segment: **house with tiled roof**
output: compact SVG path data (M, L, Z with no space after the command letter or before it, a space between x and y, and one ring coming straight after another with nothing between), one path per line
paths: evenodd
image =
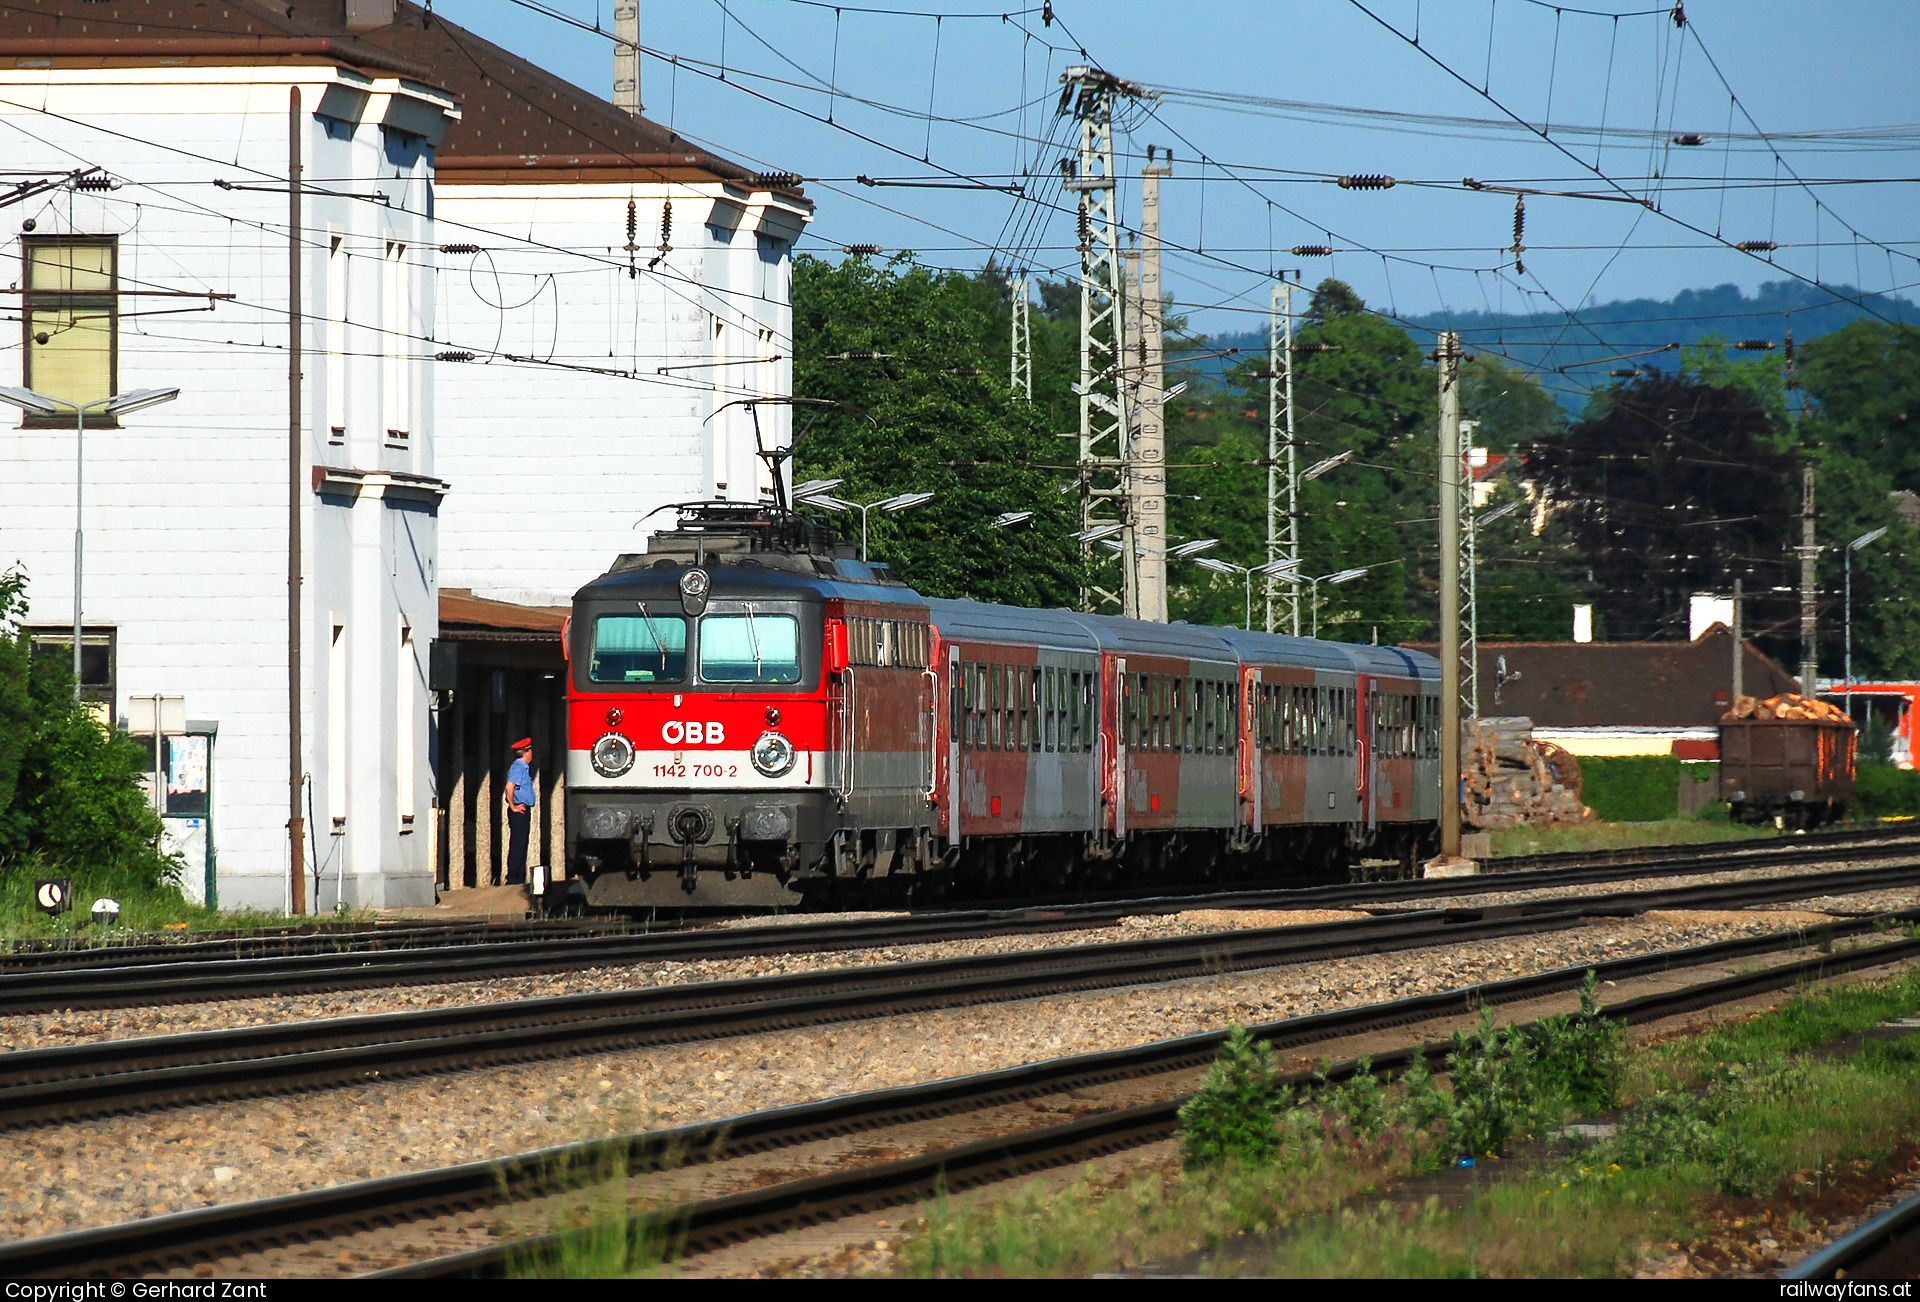
M136 702L184 700L183 720L160 725L161 806L194 896L267 909L430 903L438 886L498 880L502 727L513 721L548 739L538 848L557 848L563 834L556 673L535 659L558 648L549 631L521 643L469 622L452 688L432 672L443 585L473 593L466 613L555 606L637 541L655 508L692 497L755 497L770 490L741 400L790 392L790 247L811 209L791 176L762 176L685 141L414 5L386 0L0 0L0 193L21 343L0 364L0 383L49 394L56 410L0 423L0 565L27 571L36 646L72 651L76 581L82 573L84 692L119 723L138 722ZM111 395L175 386L177 400L117 417L103 411ZM788 438L787 408L773 403L757 414L768 443ZM451 726L459 709L484 715L490 727ZM94 405L78 440L72 404ZM441 753L450 730L466 749Z

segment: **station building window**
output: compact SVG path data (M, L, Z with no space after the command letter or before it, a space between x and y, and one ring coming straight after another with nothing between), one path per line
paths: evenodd
M76 405L96 402L116 394L118 321L117 238L87 236L51 237L23 236L22 241L24 263L22 310L25 387ZM51 416L28 416L26 425L38 427L71 427L75 422L71 412ZM89 413L88 424L106 427L115 423L103 413Z

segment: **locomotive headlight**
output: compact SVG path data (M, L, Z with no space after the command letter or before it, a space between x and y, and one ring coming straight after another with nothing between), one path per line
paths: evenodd
M601 777L616 778L626 773L634 763L635 753L631 742L622 734L610 731L595 742L589 754L593 768Z
M711 577L704 569L690 568L681 573L678 583L683 609L688 615L697 617L704 612L711 589Z
M755 769L763 775L772 778L780 777L792 769L796 758L795 748L785 736L775 731L765 731L757 739L750 751L750 759Z

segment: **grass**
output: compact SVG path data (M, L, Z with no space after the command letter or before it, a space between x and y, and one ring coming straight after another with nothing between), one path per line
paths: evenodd
M1521 828L1491 833L1492 853L1497 856L1598 851L1656 845L1711 843L1781 835L1769 825L1753 826L1699 818L1680 818L1648 822L1628 823L1595 822L1543 829Z
M1008 1195L939 1202L902 1246L897 1270L918 1277L1083 1275L1215 1250L1201 1261L1218 1272L1314 1277L1622 1276L1674 1244L1698 1244L1773 1207L1806 1225L1834 1171L1871 1169L1914 1140L1920 1119L1920 1036L1871 1043L1851 1056L1815 1052L1878 1023L1920 1010L1920 970L1886 983L1850 985L1799 997L1763 1016L1631 1050L1621 1064L1617 1086L1624 1107L1616 1136L1589 1147L1535 1152L1445 1175L1449 1196L1394 1202L1366 1196L1435 1166L1458 1144L1440 1128L1392 1120L1370 1139L1353 1133L1334 1093L1324 1092L1306 1108L1283 1113L1271 1161L1150 1170L1107 1182L1089 1173L1063 1190L1033 1183ZM1514 1130L1551 1134L1565 1117L1547 1108ZM1549 1035L1536 1056L1549 1065L1556 1053Z
M210 910L191 902L174 886L134 885L97 871L52 868L33 860L15 860L0 866L0 943L29 940L60 940L89 945L128 943L163 933L185 931L246 931L282 928L299 923L282 915L251 910ZM73 910L64 914L46 915L36 907L34 893L37 880L63 877L72 881ZM91 920L92 903L102 897L114 899L122 906L118 923L111 926L96 926ZM367 923L374 918L370 910L347 910L319 921Z

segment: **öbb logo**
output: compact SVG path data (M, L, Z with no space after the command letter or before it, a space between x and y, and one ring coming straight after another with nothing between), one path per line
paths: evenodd
M706 722L670 720L663 725L661 736L667 745L719 745L725 742L724 725L716 720Z

